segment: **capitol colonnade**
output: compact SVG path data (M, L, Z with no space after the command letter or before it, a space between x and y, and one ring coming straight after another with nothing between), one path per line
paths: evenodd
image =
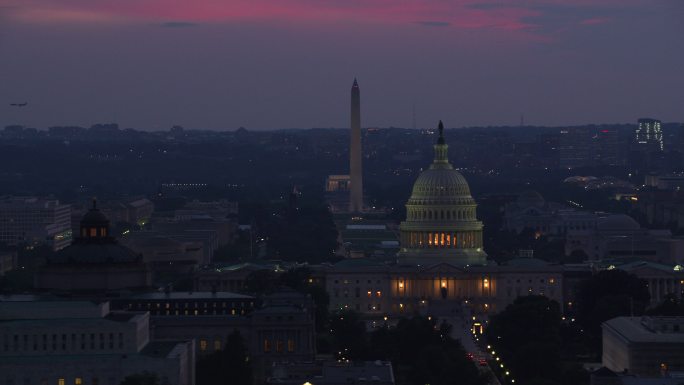
M446 249L453 248L461 248L465 249L482 248L482 233L478 231L406 231L401 234L401 244L405 245L409 248L442 248Z

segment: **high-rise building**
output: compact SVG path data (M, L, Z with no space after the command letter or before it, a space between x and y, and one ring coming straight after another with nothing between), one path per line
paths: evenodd
M22 243L41 243L49 245L56 251L68 246L71 242L71 206L61 203L54 199L44 199L33 197L5 197L0 200L0 242L10 246L15 246Z
M586 127L574 127L561 130L559 140L559 167L568 169L580 167L585 167L593 165L594 161L594 154L593 150L594 138L594 130Z
M655 149L663 152L663 135L660 120L648 118L642 118L638 120L638 125L635 138L637 144L644 145L649 145Z
M350 153L350 212L355 213L363 212L363 193L362 170L361 126L360 121L360 91L356 78L354 81L351 91L351 130Z

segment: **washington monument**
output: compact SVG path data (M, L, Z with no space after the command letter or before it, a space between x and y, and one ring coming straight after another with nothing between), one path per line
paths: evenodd
M350 212L355 213L359 213L363 211L363 192L362 169L361 125L360 122L360 90L356 79L355 78L351 90L351 130L350 153Z

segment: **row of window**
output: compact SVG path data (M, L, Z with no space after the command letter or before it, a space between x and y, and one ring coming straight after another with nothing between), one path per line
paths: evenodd
M373 297L382 298L382 290L373 290L369 289L365 292L365 296L369 298ZM354 290L354 294L355 298L361 298L361 287L356 287ZM340 289L336 288L333 291L333 295L336 299L340 297ZM344 289L342 293L344 298L348 298L349 294L349 290Z
M97 377L91 377L88 382L82 377L76 377L72 380L61 377L51 380L47 378L41 378L36 385L101 385L101 380ZM31 379L27 377L23 379L23 383L15 383L14 378L8 377L5 382L6 385L33 385ZM109 377L106 383L109 385L118 385L118 380L114 377Z
M443 248L473 248L481 245L481 238L482 234L480 232L468 231L466 232L411 232L404 234L404 240L408 245L410 247L420 247L424 248L428 247Z
M475 218L475 208L467 208L469 209L453 210L426 210L422 209L418 210L408 210L407 219L416 221L425 220L463 220Z
M207 308L211 307L215 308L219 307L224 308L229 307L233 308L240 307L245 307L247 303L245 302L221 302L220 307L218 302L185 302L181 304L180 302L167 302L163 304L163 309L178 308ZM140 302L136 303L129 303L127 307L131 310L136 309L147 309L149 310L153 308L160 309L162 308L162 303L158 302L155 303L151 302ZM248 306L253 307L253 302L250 302Z
M345 279L341 282L344 284L350 284L352 281L353 280ZM335 282L333 283L337 284L341 281L340 280L337 279L333 281ZM359 284L360 282L360 280L358 279L354 281L356 282L354 283ZM381 282L381 280L379 279L375 281L377 282L375 283L380 284ZM372 283L372 280L368 279L370 280L367 280L367 283L370 284Z
M40 350L45 351L49 350L56 351L76 350L115 349L115 345L118 349L122 349L124 344L123 337L123 333L118 333L118 338L115 338L115 333L87 333L76 334L74 333L69 336L68 334L54 334L50 335L46 334L39 335L35 334L30 335L26 334L3 335L2 342L3 340L2 348L4 352L12 351L16 352L20 350L25 351L31 350L36 351Z
M285 348L285 342L281 340L274 340L264 339L263 346L263 350L265 353L269 353L273 351L277 353L283 353ZM287 339L287 353L291 353L295 351L295 341L292 339Z
M336 306L337 309L342 310L353 309L357 311L361 311L361 304L356 304L352 306L352 305L348 304L338 303ZM371 311L381 311L382 309L381 303L369 303L367 304L366 305L366 310Z
M551 284L555 284L556 280L552 277L548 279L548 283ZM543 284L546 282L547 282L545 278L539 278L539 283ZM534 279L535 280L538 278L536 278L528 278L528 283L532 283ZM521 279L519 278L514 281L517 283L521 283ZM512 279L507 279L506 282L508 283L512 283Z

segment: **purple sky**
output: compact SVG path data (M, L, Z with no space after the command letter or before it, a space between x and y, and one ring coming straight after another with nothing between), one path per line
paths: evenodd
M632 122L643 115L669 121L684 121L684 0L171 0L0 0L0 125L21 124L42 128L52 125L85 125L116 121L123 127L164 130L177 123L188 128L234 129L242 125L250 129L300 127L346 127L349 123L349 90L354 76L358 77L362 95L362 126L411 126L414 104L418 127L432 126L441 118L449 127L517 124L524 113L526 123L539 125ZM29 101L27 108L9 107L10 103Z

